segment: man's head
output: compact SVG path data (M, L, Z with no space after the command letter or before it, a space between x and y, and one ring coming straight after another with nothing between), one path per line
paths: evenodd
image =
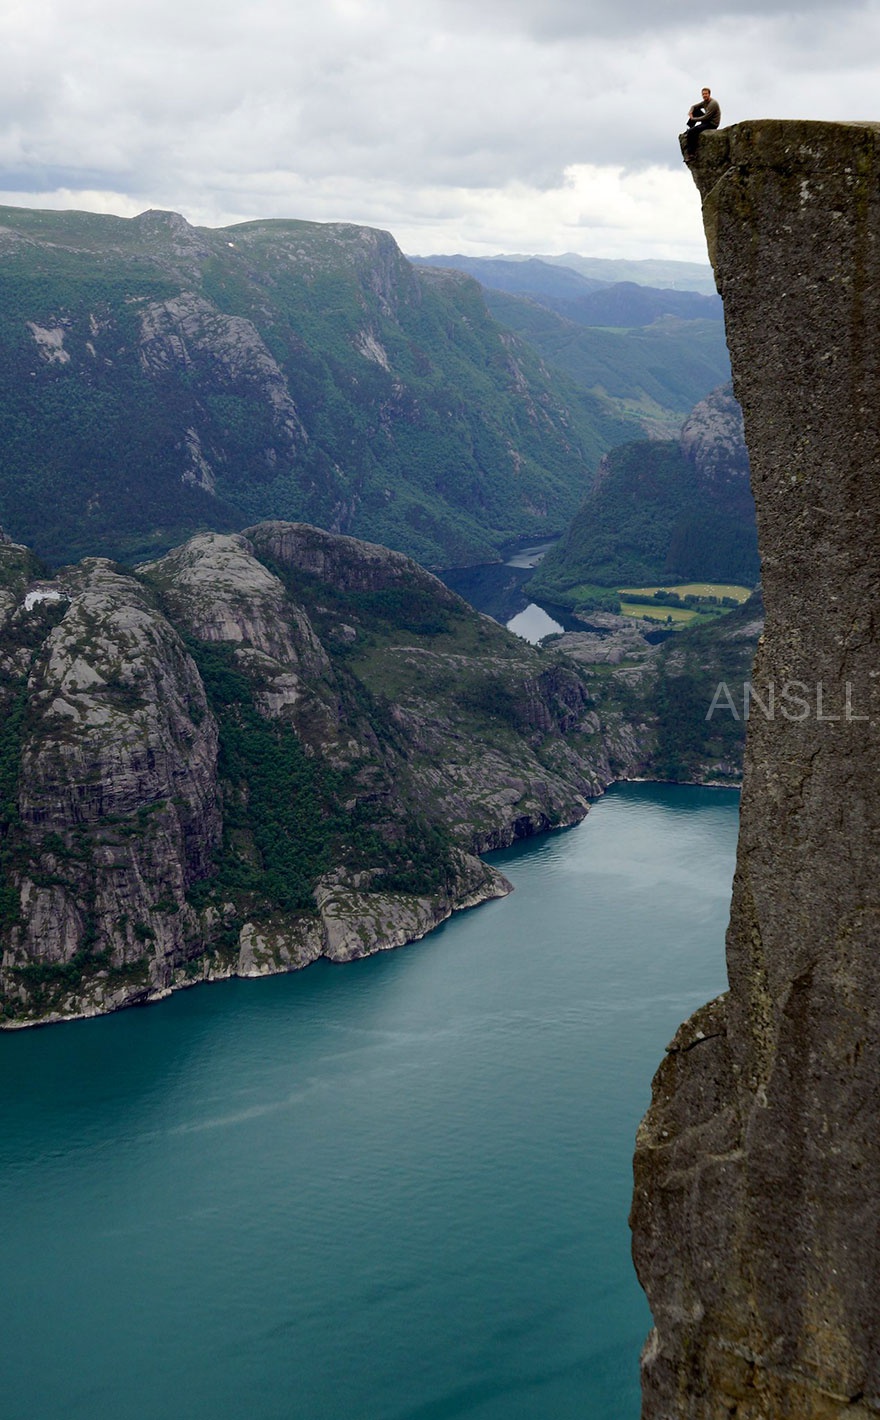
M704 87L701 91L703 102L707 101L711 95L711 91L708 87Z

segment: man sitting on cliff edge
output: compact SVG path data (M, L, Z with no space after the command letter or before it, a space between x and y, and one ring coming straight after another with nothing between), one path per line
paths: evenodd
M690 108L688 115L686 132L680 135L680 143L684 161L691 162L695 156L699 135L704 129L716 129L720 126L721 112L719 104L711 95L711 90L705 86L701 92L701 101Z

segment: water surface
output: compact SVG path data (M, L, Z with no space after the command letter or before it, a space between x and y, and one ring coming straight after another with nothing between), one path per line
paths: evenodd
M506 628L533 644L537 644L547 635L563 632L564 627L547 613L545 609L535 603L529 603L524 610L506 622Z
M343 967L320 963L297 975L196 988L152 1007L98 1020L0 1036L0 1213L4 1224L0 1346L3 1420L350 1420L638 1420L638 1352L650 1320L631 1268L627 1227L633 1136L664 1046L685 1014L724 987L723 950L736 831L735 792L634 784L611 791L581 826L494 856L517 888L509 898L458 916L424 942Z

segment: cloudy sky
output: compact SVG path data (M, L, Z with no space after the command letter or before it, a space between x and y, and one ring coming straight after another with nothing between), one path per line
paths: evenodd
M705 8L647 0L316 0L26 0L2 0L0 24L0 202L26 206L83 208L129 216L151 207L172 208L195 223L216 226L263 216L363 222L389 229L408 253L578 252L600 256L705 258L696 192L678 157L676 134L704 83L720 98L724 123L755 117L880 118L880 0L829 6L822 0L721 0Z

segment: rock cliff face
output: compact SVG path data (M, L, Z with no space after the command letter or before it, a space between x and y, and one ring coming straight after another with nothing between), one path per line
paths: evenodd
M641 766L639 737L618 719L606 725L586 677L560 653L530 647L479 614L403 554L299 524L271 522L234 534L205 533L132 573L95 557L46 580L26 549L3 542L0 552L0 1025L17 1025L100 1012L158 997L191 981L232 974L255 975L302 966L320 956L345 961L422 936L455 910L507 892L510 885L476 854L550 827L576 822L609 780Z
M748 488L749 476L749 463L744 434L742 412L729 383L715 390L695 407L682 427L679 443L682 454L693 465L697 475L697 489L700 494L710 496L720 488L733 491L751 511L751 496Z
M654 1081L653 1102L638 1134L633 1212L634 1256L656 1320L643 1357L644 1416L649 1420L827 1420L880 1414L880 1092L880 971L877 948L880 931L880 833L877 569L880 507L880 126L764 121L702 136L696 171L710 251L724 303L736 393L743 408L757 510L767 618L754 680L767 710L750 719L738 857L728 941L729 992L682 1025Z

